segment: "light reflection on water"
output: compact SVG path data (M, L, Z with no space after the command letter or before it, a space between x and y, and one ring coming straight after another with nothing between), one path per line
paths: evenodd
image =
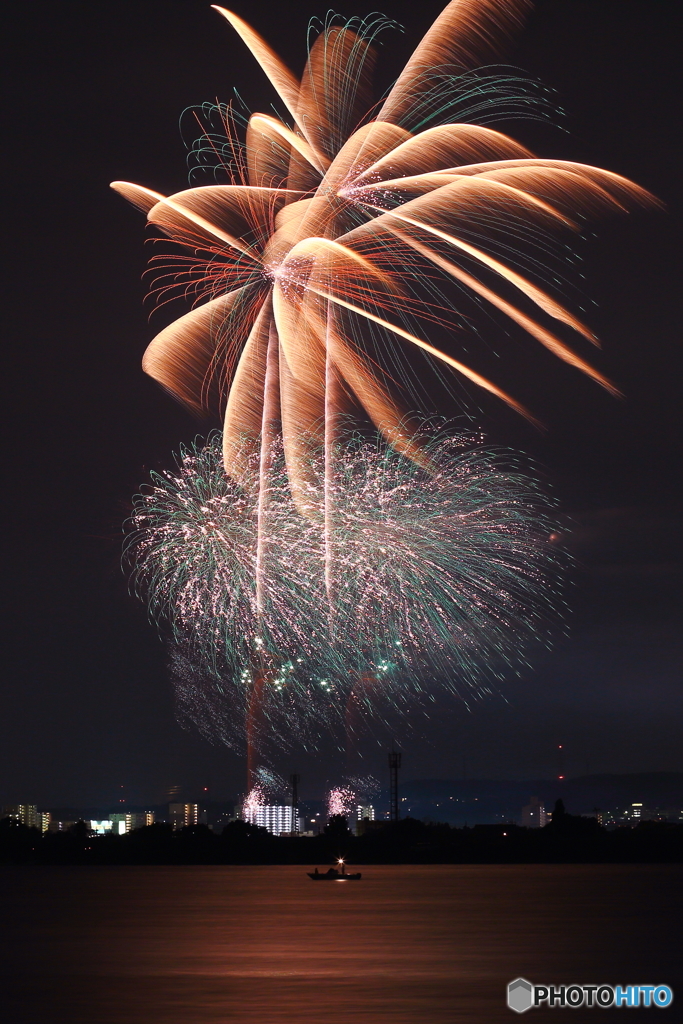
M666 983L674 986L674 1005L661 1020L676 1020L683 997L680 962L681 867L669 865L576 865L474 866L365 866L361 883L311 884L303 867L201 867L1 868L0 897L8 922L3 931L11 939L2 966L2 990L10 1024L214 1024L221 1022L353 1022L357 1024L488 1024L516 1019L505 1006L506 983L520 974L537 983ZM556 1010L533 1010L532 1024L549 1020L559 1024ZM615 1011L599 1010L599 1024L618 1018ZM638 1019L655 1010L629 1010L628 1020ZM589 1010L570 1017L582 1021Z

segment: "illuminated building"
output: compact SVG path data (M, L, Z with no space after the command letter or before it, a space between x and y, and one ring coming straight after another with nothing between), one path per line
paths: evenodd
M174 830L181 829L185 827L196 825L199 823L199 809L197 804L183 803L169 803L169 820Z
M532 796L528 805L522 807L522 819L521 823L523 827L532 828L537 828L544 827L548 820L544 805L539 801L538 797Z
M112 833L114 831L114 823L111 819L101 820L92 820L92 819L86 822L90 830L90 831L97 835L104 835Z
M154 812L148 811L137 813L128 813L126 816L126 831L131 831L140 828L149 826L154 824L155 817Z
M298 833L300 829L299 810L288 805L260 805L252 809L244 810L243 815L244 819L260 827L265 828L274 835Z
M123 834L139 828L145 827L154 823L154 812L146 811L147 812L135 813L130 812L122 813L114 813L109 816L114 824L113 831L118 834Z
M2 818L8 817L26 826L45 831L49 822L49 817L39 813L36 805L7 805L2 808ZM43 820L46 816L48 820L47 825Z
M356 835L360 835L365 831L367 827L364 823L375 821L375 811L374 806L367 804L358 804L356 810Z

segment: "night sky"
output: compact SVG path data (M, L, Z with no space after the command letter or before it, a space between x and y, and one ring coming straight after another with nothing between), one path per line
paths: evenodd
M235 85L252 110L267 110L273 96L246 48L204 0L145 0L139 3L17 0L3 6L9 93L4 106L5 359L3 502L6 576L1 700L0 799L52 805L160 802L175 784L190 798L207 785L216 799L236 794L244 783L244 761L176 724L164 648L142 605L130 596L120 566L121 528L131 497L153 467L168 466L178 444L204 429L142 373L139 362L147 342L173 317L144 305L143 272L150 254L142 216L108 188L110 180L126 178L166 193L186 188L185 154L177 117L190 104L229 98ZM546 422L543 435L499 405L482 401L482 424L491 442L520 448L538 460L573 525L570 635L495 698L469 712L458 706L427 737L411 739L404 760L405 778L458 778L465 767L470 777L535 778L557 773L556 745L564 744L566 774L682 770L680 503L681 428L680 281L680 8L667 0L547 0L540 2L509 61L556 90L565 117L552 125L523 121L500 125L539 154L582 160L626 175L661 197L667 208L595 223L596 237L579 246L588 319L605 346L594 361L626 394L618 401L529 341L505 346L495 378ZM308 16L325 14L327 4L234 0L233 9L253 24L298 72L303 64ZM443 4L392 1L379 7L406 26L406 34L386 33L380 64L381 85L388 84ZM318 759L287 756L277 768L302 772L304 793L320 790L344 771L340 756L322 750ZM367 771L384 773L384 747L366 751ZM346 14L368 14L375 5L357 1L340 9Z

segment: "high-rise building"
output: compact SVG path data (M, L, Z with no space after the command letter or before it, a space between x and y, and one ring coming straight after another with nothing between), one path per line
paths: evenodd
M185 828L189 825L205 825L207 818L206 811L197 804L168 804L168 818L174 828ZM152 821L148 821L144 824L152 824ZM148 811L144 813L152 813Z
M260 827L265 828L274 835L289 834L299 832L300 828L299 810L288 805L260 805L256 807L243 810L243 819Z
M549 819L544 806L537 796L532 796L528 805L522 807L522 818L521 823L523 827L532 828L537 828L544 827Z
M144 811L146 812L128 813L126 816L126 831L131 831L154 824L155 818L154 812L150 811Z
M198 805L193 803L169 803L168 807L169 811L169 820L174 830L198 824Z
M154 812L148 811L139 813L129 812L121 812L113 813L109 816L113 823L113 831L117 834L122 834L150 825L154 823Z
M358 804L356 810L356 835L360 835L365 831L367 827L366 823L375 820L375 810L373 805L367 804Z
M2 809L1 817L6 818L8 817L24 825L44 831L43 815L39 813L36 805L5 805Z

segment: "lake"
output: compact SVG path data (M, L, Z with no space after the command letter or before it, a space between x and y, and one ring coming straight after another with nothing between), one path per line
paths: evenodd
M453 865L447 866L362 866L362 882L312 884L301 867L193 866L155 867L2 867L0 873L4 944L0 995L8 1024L189 1024L309 1022L343 1024L490 1024L517 1019L534 1022L641 1020L683 1021L681 918L683 868L673 865ZM536 984L670 984L675 992L670 1009L586 1010L535 1009L519 1018L504 1005L507 982L521 975Z

